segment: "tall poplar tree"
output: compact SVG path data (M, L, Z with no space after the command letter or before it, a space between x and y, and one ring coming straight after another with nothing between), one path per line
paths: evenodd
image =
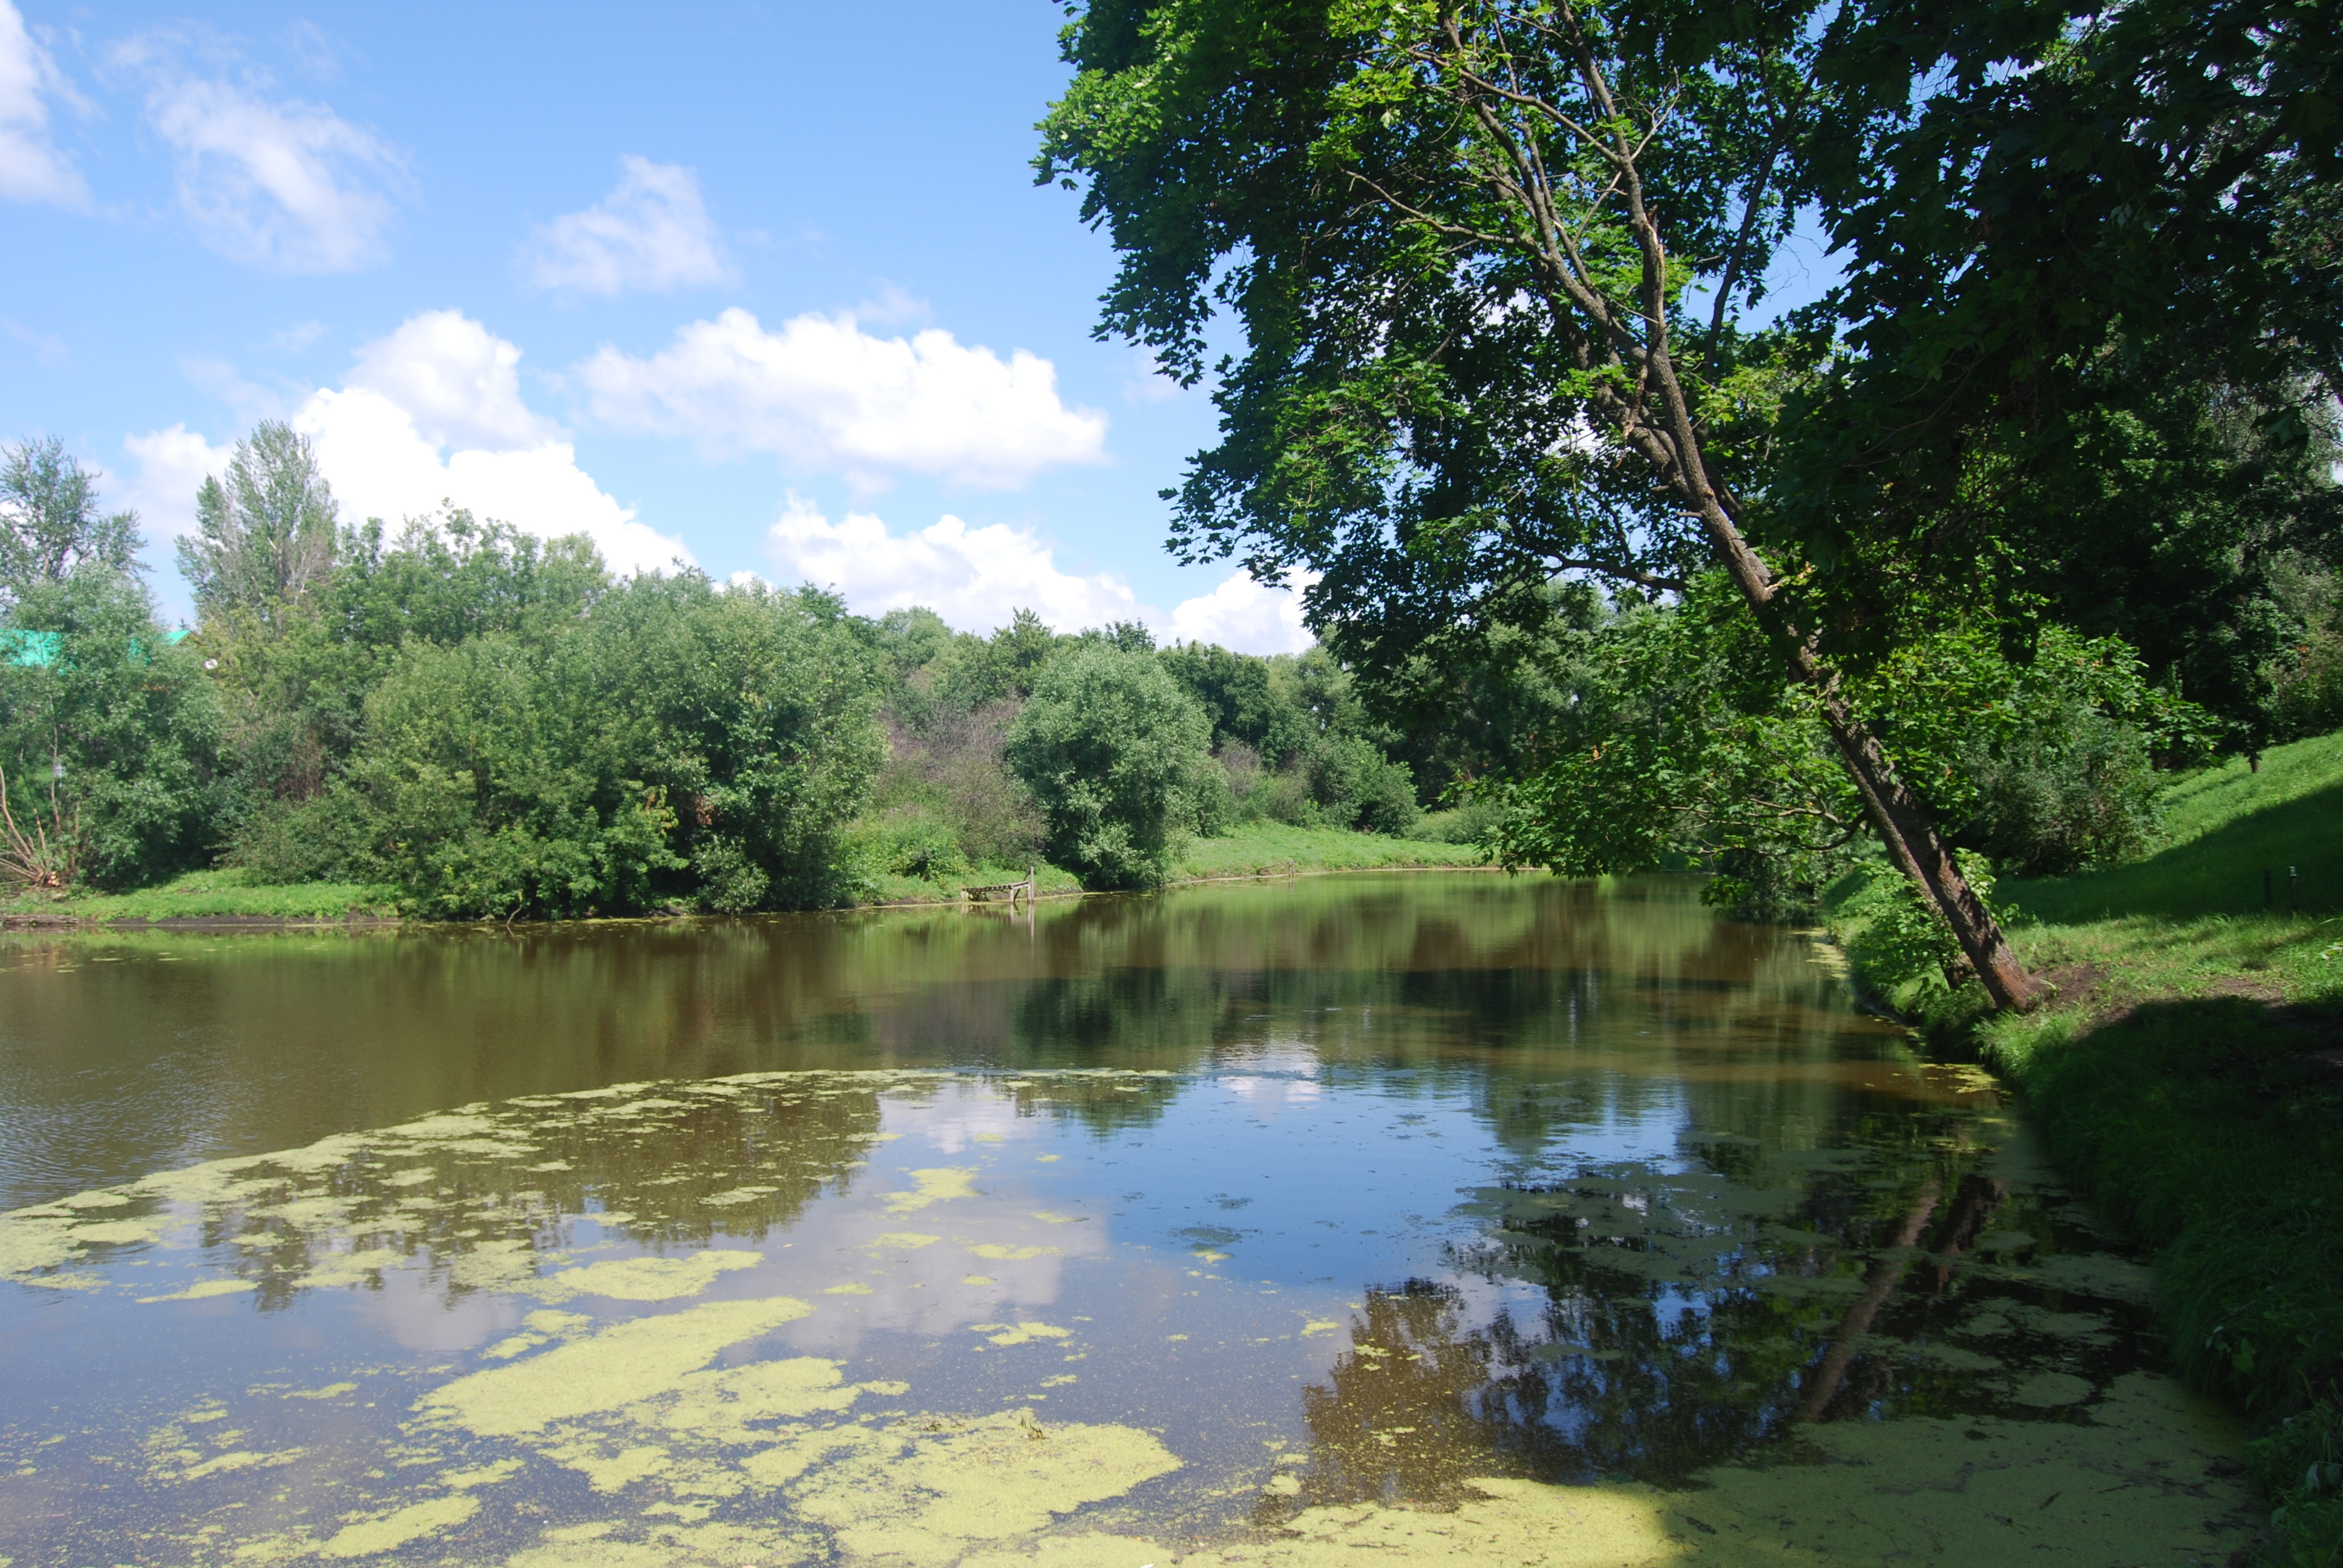
M197 492L197 534L178 543L179 566L193 590L197 611L206 620L247 614L270 631L280 631L287 610L306 603L325 586L334 566L337 507L308 440L281 421L261 421L238 446L224 477L206 477Z

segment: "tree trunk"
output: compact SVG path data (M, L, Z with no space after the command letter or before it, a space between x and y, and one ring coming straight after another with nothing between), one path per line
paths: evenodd
M1922 805L1911 796L1887 765L1875 739L1833 693L1825 695L1825 721L1843 762L1865 799L1866 814L1906 874L1924 890L1945 920L1997 1009L2026 1012L2042 1000L2042 985L2022 967L1996 920L1961 873L1952 853Z
M1891 855L1939 911L1998 1008L2025 1011L2039 1000L2041 987L2019 965L1998 925L1966 880L1922 802L1901 784L1878 742L1845 700L1836 674L1815 658L1811 636L1785 623L1772 572L1748 544L1735 516L1739 505L1708 467L1700 429L1668 346L1669 254L1657 214L1646 204L1638 163L1648 142L1627 125L1634 107L1614 97L1594 44L1566 4L1534 28L1573 55L1601 132L1475 74L1459 15L1443 11L1445 45L1458 60L1456 101L1505 158L1483 175L1490 193L1520 213L1523 225L1510 234L1477 231L1430 217L1358 176L1383 201L1441 231L1525 254L1543 275L1542 288L1558 327L1586 371L1606 367L1633 375L1633 387L1595 383L1594 405L1704 527L1712 547L1766 630L1779 639L1797 678L1816 691L1839 757L1865 799L1866 814ZM1605 159L1614 176L1597 206L1616 203L1644 263L1631 300L1589 263L1568 220L1574 199L1555 187L1539 143L1552 130Z
M1680 493L1697 498L1701 517L1719 556L1763 626L1783 640L1793 675L1817 693L1825 721L1843 764L1863 798L1867 817L1895 860L1939 911L1997 1010L2028 1011L2042 1000L2042 986L2020 964L1999 926L1960 871L1950 847L1937 831L1927 809L1901 782L1876 739L1841 695L1836 675L1815 657L1808 640L1781 618L1772 573L1750 548L1713 487L1702 482L1697 487L1674 476Z

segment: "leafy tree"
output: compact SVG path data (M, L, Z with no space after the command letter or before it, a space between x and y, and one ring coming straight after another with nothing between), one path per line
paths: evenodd
M1631 870L1681 855L1717 866L1711 900L1768 917L1811 906L1822 887L1850 866L1864 823L1864 802L1835 759L1810 689L1775 675L1745 646L1756 636L1717 575L1696 578L1681 607L1632 606L1586 637L1572 704L1509 779L1492 788L1504 809L1491 843L1500 859L1585 875ZM1912 641L1865 678L1855 694L1914 777L1916 791L1961 849L1986 852L2021 875L2060 874L2136 852L2153 822L2152 751L2186 762L2207 753L2210 724L2203 711L2148 684L2139 662L2118 638L2085 639L2054 627L2022 660L2006 656L1995 638L1962 629Z
M839 600L816 589L780 593L757 585L717 588L696 572L663 578L638 577L598 605L582 635L596 655L606 703L621 711L648 749L641 775L666 794L678 814L673 849L691 867L698 903L721 911L828 906L849 897L837 837L867 799L885 750L875 716L880 685Z
M1815 70L1834 105L1804 158L1805 176L1849 273L1829 306L1841 343L1827 369L1791 393L1772 491L1787 527L1831 573L1838 616L1896 632L1895 598L1917 586L2019 622L2050 618L2131 642L2160 680L2216 711L2249 751L2273 735L2272 679L2293 637L2277 582L2300 551L2333 564L2343 537L2331 403L2338 386L2338 150L2331 120L2343 81L2337 7L2284 0L2122 5L1865 0L1833 14Z
M337 508L308 440L282 421L262 421L236 447L225 478L207 477L196 492L197 533L179 542L178 564L192 589L199 616L207 620L246 616L271 633L281 631L288 613L307 605L327 583L334 563Z
M1021 700L1032 691L1040 670L1059 648L1061 640L1034 612L1021 608L1013 612L1011 621L988 638L970 638L954 639L935 678L936 696L959 711L970 711L1002 700Z
M123 888L162 878L209 859L226 801L221 766L222 724L213 689L192 652L167 640L144 585L97 556L59 579L29 583L13 608L10 625L49 640L48 658L39 664L0 658L0 765L10 781L12 809L21 813L35 791L44 799L53 782L79 872L102 888Z
M1584 668L1589 636L1611 618L1603 596L1584 580L1563 579L1530 587L1508 603L1482 605L1477 613L1423 627L1405 638L1357 637L1354 621L1329 628L1329 647L1352 668L1361 705L1392 732L1391 755L1409 767L1427 801L1441 801L1461 787L1503 773L1566 726L1589 675Z
M1035 795L1048 821L1050 859L1081 875L1092 888L1139 888L1159 884L1168 877L1178 841L1195 817L1186 791L1211 739L1210 720L1153 657L1096 643L1071 650L1042 667L1031 697L1008 734L1005 759Z
M141 544L136 512L100 514L93 476L67 453L57 437L0 447L0 610L38 584L60 583L85 566L122 574L135 569L135 556Z
M1087 180L1084 216L1108 226L1123 259L1101 327L1146 344L1191 382L1202 376L1206 322L1224 304L1243 319L1249 352L1222 372L1222 444L1198 459L1180 494L1175 534L1191 558L1242 555L1260 577L1303 564L1324 574L1310 600L1319 624L1339 621L1424 565L1476 591L1580 569L1653 588L1680 586L1703 565L1728 574L1777 665L1803 686L1893 860L1925 887L1999 1004L2026 1006L2037 994L1927 811L1850 699L1801 589L1797 542L1766 537L1766 449L1785 387L1813 373L1815 348L1788 340L1745 344L1724 325L1728 304L1753 292L1795 202L1791 178L1821 106L1812 65L1824 31L1815 10L1412 0L1366 8L1332 0L1098 0L1064 34L1076 80L1045 123L1040 177ZM1717 301L1705 327L1686 311L1684 286L1699 277Z
M410 642L451 648L474 636L502 633L537 649L578 621L610 586L608 571L583 538L541 541L498 522L482 524L460 509L441 518L413 520L388 544L377 520L343 532L332 578L304 604L285 606L271 624L244 613L208 619L195 638L216 665L237 773L236 859L266 875L291 881L353 874L352 854L364 841L341 800L326 799L363 738L367 699Z
M622 913L669 901L725 911L828 905L848 894L837 837L864 799L881 752L872 717L878 684L859 640L828 596L724 587L690 573L637 578L598 593L584 616L550 624L539 637L498 628L450 643L409 639L366 699L363 737L343 786L370 828L374 859L417 911L437 916Z

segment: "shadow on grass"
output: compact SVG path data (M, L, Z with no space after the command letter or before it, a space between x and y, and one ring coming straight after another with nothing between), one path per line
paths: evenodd
M2070 878L2004 882L2002 891L2025 911L2045 921L2062 924L2138 915L2175 919L2264 912L2264 871L2271 872L2273 907L2281 913L2289 908L2288 868L2298 871L2300 906L2304 912L2326 913L2343 909L2343 782L2243 816L2208 833L2135 863Z
M2328 1058L2343 1042L2343 1013L2227 998L2152 1001L2079 1029L2055 1019L1987 1047L1996 1065L2017 1082L2061 1165L2087 1187L2106 1216L2159 1252L2160 1287L2176 1356L2193 1382L2226 1393L2265 1421L2343 1392L2343 1072Z

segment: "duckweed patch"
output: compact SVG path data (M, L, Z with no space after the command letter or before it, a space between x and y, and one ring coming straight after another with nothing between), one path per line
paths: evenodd
M1056 1163L965 1147L965 1111L1135 1098L1177 1108L1178 1081L1029 1072L1010 1083L918 1073L764 1074L475 1106L277 1155L235 1158L0 1218L25 1284L94 1278L65 1307L119 1308L166 1336L208 1296L205 1332L272 1359L265 1371L190 1369L129 1456L168 1520L133 1511L144 1561L187 1567L371 1558L518 1564L1041 1563L1432 1561L1824 1563L1965 1551L1955 1528L1980 1497L2018 1522L1995 1549L2113 1563L2160 1530L2220 1544L2252 1523L2236 1483L2213 1473L2229 1433L2151 1442L2199 1418L2170 1385L2134 1385L2143 1321L2137 1280L2067 1225L2043 1173L2001 1157L2008 1124L1966 1088L1938 1121L1838 1146L1777 1148L1711 1126L1699 1160L1609 1160L1463 1188L1463 1203L1423 1223L1442 1240L1394 1280L1234 1279L1186 1267L1305 1255L1277 1201L1205 1195L1177 1219L1127 1216L1140 1201L1068 1139ZM88 1431L12 1483L119 1504L102 1432ZM367 1345L282 1365L270 1313L312 1331L303 1343ZM1247 1231L1181 1221L1246 1205Z
M478 1372L436 1390L417 1403L420 1408L447 1417L482 1436L506 1436L542 1430L554 1422L608 1412L664 1391L729 1346L754 1338L813 1310L803 1301L782 1296L769 1300L710 1303L670 1313L628 1321L509 1366Z

